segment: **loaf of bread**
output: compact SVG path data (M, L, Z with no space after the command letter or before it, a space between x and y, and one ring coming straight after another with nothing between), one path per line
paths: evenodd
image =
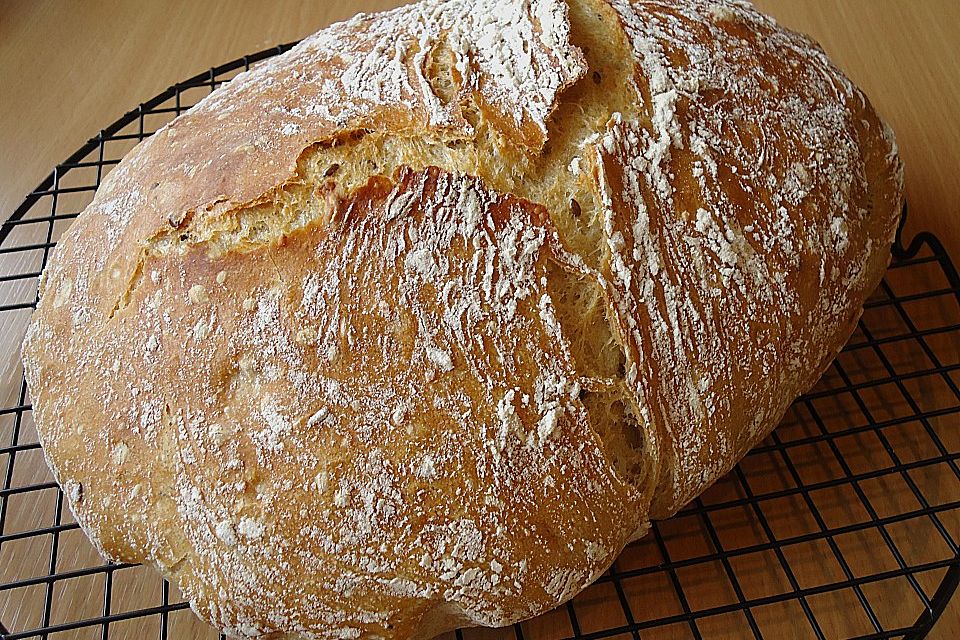
M291 51L240 75L134 149L112 172L55 249L23 347L25 369L43 448L81 526L105 557L150 564L178 585L198 615L233 636L272 638L426 638L461 625L504 625L539 614L578 594L656 519L667 518L728 470L776 425L793 399L813 384L847 339L886 266L902 200L902 171L892 136L863 96L814 44L736 0L429 0L379 15L361 15L309 37Z

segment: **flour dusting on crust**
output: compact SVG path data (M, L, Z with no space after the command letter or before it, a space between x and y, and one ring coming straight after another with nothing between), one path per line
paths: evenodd
M658 2L613 0L637 59L636 89L643 98L639 114L628 120L614 113L606 129L590 146L603 210L604 233L609 250L607 273L628 359L627 382L636 393L640 417L659 432L672 461L664 464L652 517L669 516L723 474L778 421L794 398L813 384L829 361L809 344L828 344L838 350L858 318L846 302L863 299L875 286L878 269L866 266L889 259L877 246L889 247L895 229L897 201L877 226L860 138L879 134L882 125L872 113L864 114L864 97L807 38L781 30L746 3L693 1L668 5ZM899 161L887 155L888 174L898 176Z
M543 211L518 199L492 193L475 179L441 173L403 171L395 183L380 177L342 203L324 228L306 227L284 241L285 264L273 260L279 247L267 246L234 260L211 259L199 246L177 260L151 259L157 277L139 287L115 323L98 335L99 350L70 374L91 399L108 399L107 409L81 408L92 419L122 421L114 450L135 463L144 488L112 505L126 513L146 512L147 519L113 523L92 501L107 490L97 483L87 487L87 504L74 506L94 537L121 534L129 540L120 558L153 558L177 579L199 613L232 634L253 637L272 632L298 633L305 638L332 638L351 629L362 635L409 634L436 602L452 603L471 624L502 625L567 600L603 571L645 509L637 502L632 518L621 514L634 495L612 472L579 398L579 384L563 337L547 322L553 314L544 274L559 242ZM159 343L126 359L133 335L160 335ZM87 442L51 435L44 444L62 454ZM206 326L203 337L183 344L171 327ZM549 551L544 542L557 536L565 541L563 553ZM141 377L150 381L135 393L125 381ZM45 404L59 414L69 407L56 400ZM98 374L118 359L117 376ZM90 473L67 464L69 476ZM164 407L157 426L156 402ZM563 582L550 578L559 567Z

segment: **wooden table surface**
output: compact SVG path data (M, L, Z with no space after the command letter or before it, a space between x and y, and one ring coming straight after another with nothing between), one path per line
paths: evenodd
M278 43L296 40L326 25L362 10L373 11L401 4L396 0L222 0L150 2L131 0L68 2L54 0L0 0L0 218L4 219L53 166L126 111L174 83L213 66ZM756 4L787 26L811 34L867 94L896 132L906 169L910 219L907 236L922 228L936 231L956 261L960 261L960 1L947 0L756 0ZM960 637L960 599L955 598L930 637L947 639Z

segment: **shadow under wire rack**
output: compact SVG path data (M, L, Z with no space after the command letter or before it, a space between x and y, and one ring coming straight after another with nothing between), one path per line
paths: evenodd
M924 232L904 247L899 232L890 271L867 305L856 332L818 385L795 402L780 426L725 477L672 519L654 524L650 535L626 548L611 569L573 601L541 617L502 630L458 630L447 639L566 640L684 638L922 638L928 634L960 583L960 277L937 238ZM34 638L218 639L218 634L194 617L178 591L147 567L104 562L82 534L44 463L19 362L19 344L36 300L37 280L58 238L93 196L103 177L133 146L239 72L292 46L287 44L233 61L173 86L120 118L53 170L0 227L0 352L5 373L0 390L0 632L3 640Z

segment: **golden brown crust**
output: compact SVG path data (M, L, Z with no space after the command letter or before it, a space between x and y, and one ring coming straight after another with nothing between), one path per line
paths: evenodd
M113 172L55 250L22 351L40 438L80 524L106 556L154 564L177 582L201 616L234 635L279 638L427 637L460 624L500 625L537 614L573 596L607 567L621 546L701 492L773 427L791 400L813 382L843 344L885 266L903 193L893 139L862 96L814 45L738 2L576 2L575 11L600 15L637 71L619 90L632 99L599 130L564 131L566 139L581 139L577 158L551 156L549 134L572 121L552 116L560 93L587 74L586 57L573 44L567 9L559 0L424 3L334 26L227 85L135 149ZM558 166L530 169L594 200L576 205L583 229L557 236L563 213L504 192L489 163L464 164L453 150L518 159L508 170L523 178L524 158L546 158ZM574 295L598 291L608 309L586 327L615 335L625 368L619 375L581 370L571 348L576 327L556 274L575 275ZM366 167L347 137L373 131L394 148L429 149L416 168ZM349 187L317 163L337 144L363 179ZM612 429L597 396L628 406ZM431 75L438 58L449 58L449 78Z
M110 323L89 337L97 353L81 350L63 364L63 388L84 389L68 403L39 398L43 423L89 425L85 431L45 432L45 448L64 482L82 482L82 494L71 503L88 533L119 561L153 561L176 579L201 615L236 634L334 626L408 638L438 601L472 624L501 625L570 597L604 570L646 507L634 503L630 519L621 516L632 495L610 470L578 397L579 388L542 281L556 241L542 210L508 196L493 195L474 180L439 173L404 171L394 183L380 177L339 204L330 220L248 253L210 258L203 247L147 260L145 277ZM67 307L48 311L45 324L55 332L70 321ZM110 425L90 440L94 425Z
M887 130L860 93L810 40L782 29L744 3L687 2L674 4L613 0L637 60L636 84L645 101L637 119L615 116L584 155L604 211L604 233L610 252L603 271L626 348L627 384L633 389L642 423L659 437L664 453L650 517L668 517L726 472L776 425L794 398L812 385L852 333L865 298L877 286L888 261L902 195L901 167Z

